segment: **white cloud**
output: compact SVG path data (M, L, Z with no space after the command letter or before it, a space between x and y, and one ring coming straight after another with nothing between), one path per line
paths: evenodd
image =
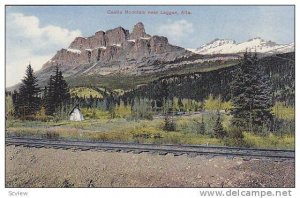
M7 16L6 27L6 82L7 86L11 86L19 82L24 75L26 67L30 61L35 71L36 71L42 67L42 65L54 55L56 51L62 48L66 48L74 38L81 35L80 30L70 30L57 26L49 25L42 27L39 19L35 16L27 16L21 13L12 13Z
M171 38L172 39L179 39L185 36L194 32L194 28L193 23L189 22L185 20L179 20L177 21L171 21L166 24L159 26L158 31L161 34Z

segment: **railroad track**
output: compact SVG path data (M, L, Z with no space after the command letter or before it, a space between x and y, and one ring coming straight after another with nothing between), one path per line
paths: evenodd
M241 157L246 160L255 159L260 159L265 158L279 160L294 160L295 156L294 150L264 149L245 148L235 147L211 146L199 145L177 145L169 144L165 145L151 144L107 142L83 141L73 140L67 140L59 139L55 140L51 139L34 138L22 137L6 137L5 145L25 146L29 147L44 148L70 149L81 150L98 150L105 151L126 152L141 153L145 152L152 153L157 153L161 155L165 155L170 153L176 156L186 154L190 156L204 155L209 157L220 156L224 156L232 158L235 157Z

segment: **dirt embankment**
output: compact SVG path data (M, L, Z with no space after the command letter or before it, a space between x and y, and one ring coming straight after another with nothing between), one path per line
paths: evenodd
M24 147L6 146L6 187L295 187L295 175L294 161L283 161L255 160L245 161L239 158L232 159L224 157L216 157L210 158L206 156L189 157L185 155L181 156L174 156L169 154L165 156L154 154L145 153L139 154L111 152L66 150L47 148L28 148Z

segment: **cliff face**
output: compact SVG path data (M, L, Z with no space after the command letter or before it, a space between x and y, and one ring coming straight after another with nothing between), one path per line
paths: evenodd
M132 69L142 65L147 66L154 62L166 62L171 61L192 55L192 53L180 47L174 46L168 43L168 38L161 36L151 36L146 33L143 23L139 22L133 27L133 31L131 33L127 30L121 27L105 31L98 31L92 36L86 38L82 37L78 37L72 42L68 48L59 50L53 58L42 66L44 70L45 70L58 65L64 70L75 68L77 69L81 67L81 65L90 65L91 68L85 67L78 71L87 72L98 72L107 69L107 67L112 68L116 67L119 69L129 67Z

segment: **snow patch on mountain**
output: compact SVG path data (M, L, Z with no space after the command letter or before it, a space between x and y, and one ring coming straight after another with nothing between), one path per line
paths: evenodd
M73 49L69 48L66 50L69 52L80 54L81 54L81 51L77 49Z
M112 46L121 47L121 44L112 44Z

